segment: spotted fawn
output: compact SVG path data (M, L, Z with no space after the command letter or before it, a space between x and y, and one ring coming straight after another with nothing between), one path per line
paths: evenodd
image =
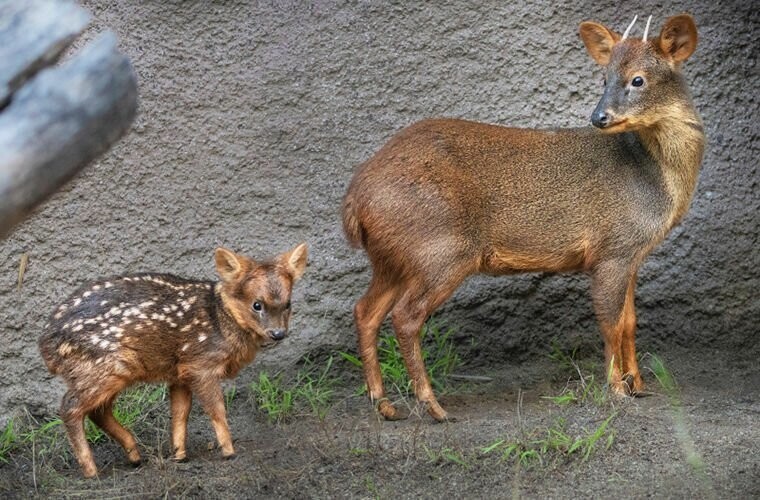
M389 312L418 399L435 419L447 418L432 390L421 354L419 332L424 320L454 292L467 276L479 273L497 275L527 272L585 272L590 275L592 301L605 345L606 368L611 389L620 396L639 392L644 388L636 358L634 294L638 267L687 212L697 183L705 142L702 122L692 102L680 65L696 50L697 30L689 14L667 18L658 36L647 39L649 23L642 38L626 37L631 27L622 35L594 21L580 24L580 35L591 57L605 69L604 93L590 119L595 128L557 129L522 129L451 119L424 120L403 129L357 170L343 200L343 227L350 243L365 250L374 271L368 290L354 308L359 347L370 397L378 402L378 411L390 420L401 416L385 396L377 352L377 330Z
M219 380L234 377L242 367L252 361L259 348L280 341L286 336L291 310L290 300L293 283L300 278L306 265L307 247L301 244L273 259L257 262L221 247L215 251L216 269L221 279L217 282L195 281L164 274L139 274L100 280L82 287L54 311L39 344L42 356L50 372L63 378L68 387L61 404L60 414L76 457L86 478L96 476L97 469L84 432L85 415L123 447L131 464L139 464L140 458L135 439L112 415L113 403L120 391L137 382L167 382L170 394L174 459L184 461L187 422L194 393L212 422L223 457L235 456Z

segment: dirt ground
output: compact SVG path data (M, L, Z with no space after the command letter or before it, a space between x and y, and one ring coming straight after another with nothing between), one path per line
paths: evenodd
M412 407L409 419L396 422L379 421L366 397L355 394L361 380L347 363L334 367L335 372L356 374L342 377L332 405L324 421L313 415L297 416L283 423L270 423L240 386L229 406L229 418L238 457L224 461L212 444L213 436L207 417L194 407L189 430L187 463L169 461L170 444L167 402L160 403L149 425L136 426L145 463L132 469L115 443L105 440L93 446L101 477L92 481L82 479L76 463L67 451L41 460L27 452L12 454L6 464L0 463L0 495L4 498L48 497L73 498L248 498L593 498L617 496L631 498L760 498L760 379L753 353L697 352L674 348L661 354L679 385L676 399L667 396L649 371L644 376L652 395L623 401L561 405L544 397L560 395L573 375L548 357L533 358L517 366L461 367L456 372L493 378L492 382L459 384L439 399L454 419L441 425ZM563 418L569 435L594 427L614 412L609 428L613 436L611 445L599 444L586 461L578 454L547 453L538 461L522 463L497 451L487 453L482 450L498 441L529 440Z

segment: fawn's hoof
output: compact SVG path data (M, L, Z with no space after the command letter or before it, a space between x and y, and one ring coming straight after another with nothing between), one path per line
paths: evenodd
M236 460L238 456L236 453L232 452L231 454L222 456L223 460L228 461L232 461Z
M376 408L378 412L387 420L392 421L402 420L408 417L402 414L387 398L383 398L378 401Z
M97 468L93 465L91 466L83 466L82 469L83 476L88 479L94 478L97 477Z
M136 467L141 465L142 464L142 460L140 455L137 449L132 449L127 451L127 459L130 464Z

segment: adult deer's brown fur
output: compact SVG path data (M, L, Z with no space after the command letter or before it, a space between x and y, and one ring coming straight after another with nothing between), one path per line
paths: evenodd
M399 418L398 412L385 398L376 347L378 329L389 312L418 399L428 406L429 413L439 421L446 417L431 388L421 355L419 333L424 321L472 273L495 275L537 271L550 272L583 271L591 275L593 304L602 333L611 388L618 394L638 393L644 387L636 360L634 294L637 271L643 260L687 211L697 182L705 140L701 120L694 108L679 66L697 47L696 27L690 15L667 18L659 36L651 40L627 38L597 23L583 22L579 32L592 58L606 69L604 93L591 119L596 128L545 130L511 128L453 119L425 120L402 130L356 171L343 202L343 226L349 242L366 250L374 272L367 292L354 307L359 347L370 396L387 419Z
M303 274L308 249L302 244L270 261L257 262L222 248L215 250L216 267L221 279L218 283L188 280L165 274L143 274L110 278L85 285L55 310L38 345L49 371L64 378L68 388L63 398L60 413L76 457L86 477L96 476L97 470L82 424L86 415L123 447L131 463L140 463L135 437L114 418L112 408L118 393L135 382L168 382L172 417L172 439L177 461L186 459L186 427L194 393L210 418L224 458L234 455L220 383L221 379L234 377L240 369L251 361L260 347L284 339L289 325L291 286Z

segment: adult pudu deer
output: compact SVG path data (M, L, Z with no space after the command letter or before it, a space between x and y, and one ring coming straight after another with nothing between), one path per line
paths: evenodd
M435 399L421 355L419 332L426 318L451 295L466 277L475 273L497 274L584 271L591 275L593 304L604 341L609 382L615 394L635 394L643 388L635 351L634 293L637 271L644 258L684 216L696 186L705 140L701 120L694 108L679 66L694 52L698 36L691 16L680 15L667 19L658 38L647 39L648 24L643 39L636 39L621 35L597 23L583 22L579 32L591 57L605 69L605 91L591 118L596 128L545 130L511 128L452 119L425 120L402 130L356 171L342 204L344 231L352 245L364 248L374 269L368 291L354 307L359 347L370 397L378 403L378 411L389 420L400 416L385 396L377 354L377 332L388 312L417 396L436 420L448 416Z
M144 274L115 277L85 285L55 310L39 343L41 354L51 373L61 376L68 385L60 411L73 450L85 476L96 476L97 469L83 429L85 415L123 447L131 463L140 463L135 437L114 418L112 408L118 393L135 382L168 382L172 417L172 439L176 460L185 460L187 422L194 393L211 419L223 457L232 457L234 450L228 426L220 379L234 377L240 369L251 361L260 347L282 340L286 335L291 311L290 298L293 283L300 278L306 265L307 247L302 244L272 260L257 262L222 248L216 250L215 257L220 282L192 281L165 274Z

